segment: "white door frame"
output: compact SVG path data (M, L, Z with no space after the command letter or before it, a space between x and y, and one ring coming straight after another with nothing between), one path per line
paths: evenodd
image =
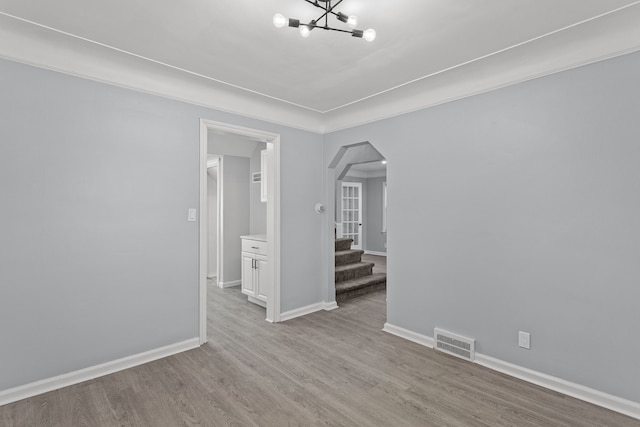
M224 187L223 182L223 157L216 154L218 167L217 172L217 178L216 182L217 188L216 192L217 196L216 205L216 241L217 273L216 280L219 287L222 282L222 278L224 277L224 254L222 248L222 244L224 236L224 230L223 226L224 222L223 211L223 202L224 198L223 191ZM208 212L206 212L207 218L208 216ZM208 238L208 231L207 233L207 240Z
M200 189L199 252L199 336L201 345L207 342L207 196L207 175L208 135L210 131L247 137L267 143L267 229L267 244L268 270L267 274L270 279L267 289L266 320L270 322L280 322L280 316L280 181L280 135L272 133L204 119L200 119L200 163L199 167Z

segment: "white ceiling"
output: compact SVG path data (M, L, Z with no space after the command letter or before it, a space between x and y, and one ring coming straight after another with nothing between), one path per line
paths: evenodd
M386 169L386 164L383 164L379 161L370 162L357 164L353 164L350 168L346 175L350 177L368 178L379 177L385 177L387 168Z
M335 10L359 16L360 29L375 28L378 37L372 42L333 32L316 30L304 40L295 28L274 28L271 17L277 12L306 21L317 17L320 10L301 0L152 0L0 0L0 56L227 110L323 132L404 112L627 52L640 49L640 1L621 0L345 0ZM330 25L347 28L332 18Z

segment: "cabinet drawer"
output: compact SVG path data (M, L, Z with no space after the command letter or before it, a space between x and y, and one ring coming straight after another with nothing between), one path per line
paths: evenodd
M266 255L267 251L267 246L266 242L246 239L242 239L242 251L245 252L259 254Z

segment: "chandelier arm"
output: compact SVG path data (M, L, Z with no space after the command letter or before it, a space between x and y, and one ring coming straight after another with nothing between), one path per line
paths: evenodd
M341 32L348 33L352 34L352 30L347 30L336 28L326 26L311 24L301 24L311 28L317 28L325 30L336 31Z
M327 9L327 13L330 13L337 17L338 15L337 13L333 11L343 0L339 0L332 6L331 6ZM329 2L329 6L330 4L332 2Z

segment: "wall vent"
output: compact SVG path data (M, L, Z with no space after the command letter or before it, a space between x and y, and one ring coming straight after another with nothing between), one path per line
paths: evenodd
M252 183L260 183L261 181L261 172L255 172L253 173L252 174L252 178L251 176Z
M452 333L441 329L435 328L434 331L434 335L436 344L435 347L436 349L469 361L474 361L475 351L475 340Z

